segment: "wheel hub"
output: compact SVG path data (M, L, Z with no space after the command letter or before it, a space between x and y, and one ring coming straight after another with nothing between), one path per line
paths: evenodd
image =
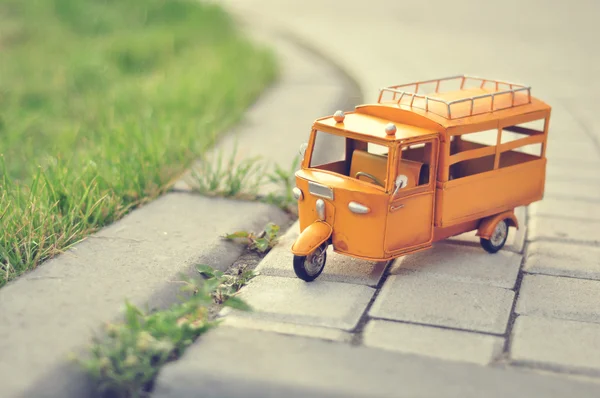
M502 244L507 235L508 227L505 221L500 221L502 222L499 222L494 231L492 235L490 240L491 242L494 246L498 246Z
M306 259L306 270L309 275L314 275L318 273L322 269L324 265L325 255L325 249L321 246L316 249L313 253L309 254Z

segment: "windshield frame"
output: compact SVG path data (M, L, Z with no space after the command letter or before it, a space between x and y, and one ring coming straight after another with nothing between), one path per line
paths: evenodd
M367 141L363 135L352 134L346 131L333 128L325 128L325 126L319 126L319 128L312 127L307 148L301 163L302 169L327 173L350 180L359 184L365 185L371 188L375 188L386 193L390 193L393 185L393 182L391 177L392 173L393 160L396 156L396 152L397 142L390 140L380 139L376 137L370 137ZM357 141L367 144L371 143L377 145L383 146L388 148L386 168L386 177L385 186L381 186L368 180L359 180L348 175L313 166L310 166L315 148L316 140L318 131L319 132ZM346 146L346 155L343 161L347 161L348 150Z

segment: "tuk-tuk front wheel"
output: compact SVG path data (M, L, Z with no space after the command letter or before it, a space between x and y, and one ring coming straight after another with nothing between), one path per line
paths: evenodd
M315 280L322 272L326 262L327 252L327 243L325 242L312 252L306 256L300 256L294 255L293 263L295 274L301 279L307 282Z
M508 236L508 224L507 220L501 220L496 226L490 237L490 239L480 238L480 242L483 248L490 253L495 253L499 251L505 244Z

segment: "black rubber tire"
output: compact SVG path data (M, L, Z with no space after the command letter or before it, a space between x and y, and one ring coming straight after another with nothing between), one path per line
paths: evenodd
M325 246L324 258L322 267L316 274L312 275L308 273L305 266L306 262L307 256L300 256L294 255L293 264L294 271L297 277L307 282L313 281L321 274L325 267L327 258L327 251L326 253L327 245L323 244Z
M506 233L501 242L493 243L491 239L480 238L480 243L483 248L488 252L492 254L496 253L503 248L505 244L508 237L509 229L508 218L499 222L498 227L503 222L506 227Z

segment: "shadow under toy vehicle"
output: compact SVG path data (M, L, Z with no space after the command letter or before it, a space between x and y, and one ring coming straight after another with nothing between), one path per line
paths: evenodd
M313 281L324 269L328 246L332 245L335 252L370 261L384 261L430 248L433 242L476 229L483 248L491 253L498 252L506 242L509 227L519 227L513 209L543 199L546 163L545 153L551 107L531 95L531 88L517 84L466 76L457 76L385 88L380 91L378 103L358 106L351 112L338 111L332 116L318 119L314 122L308 143L302 147L303 160L296 176L294 195L298 201L300 234L292 247L294 271L304 281Z

